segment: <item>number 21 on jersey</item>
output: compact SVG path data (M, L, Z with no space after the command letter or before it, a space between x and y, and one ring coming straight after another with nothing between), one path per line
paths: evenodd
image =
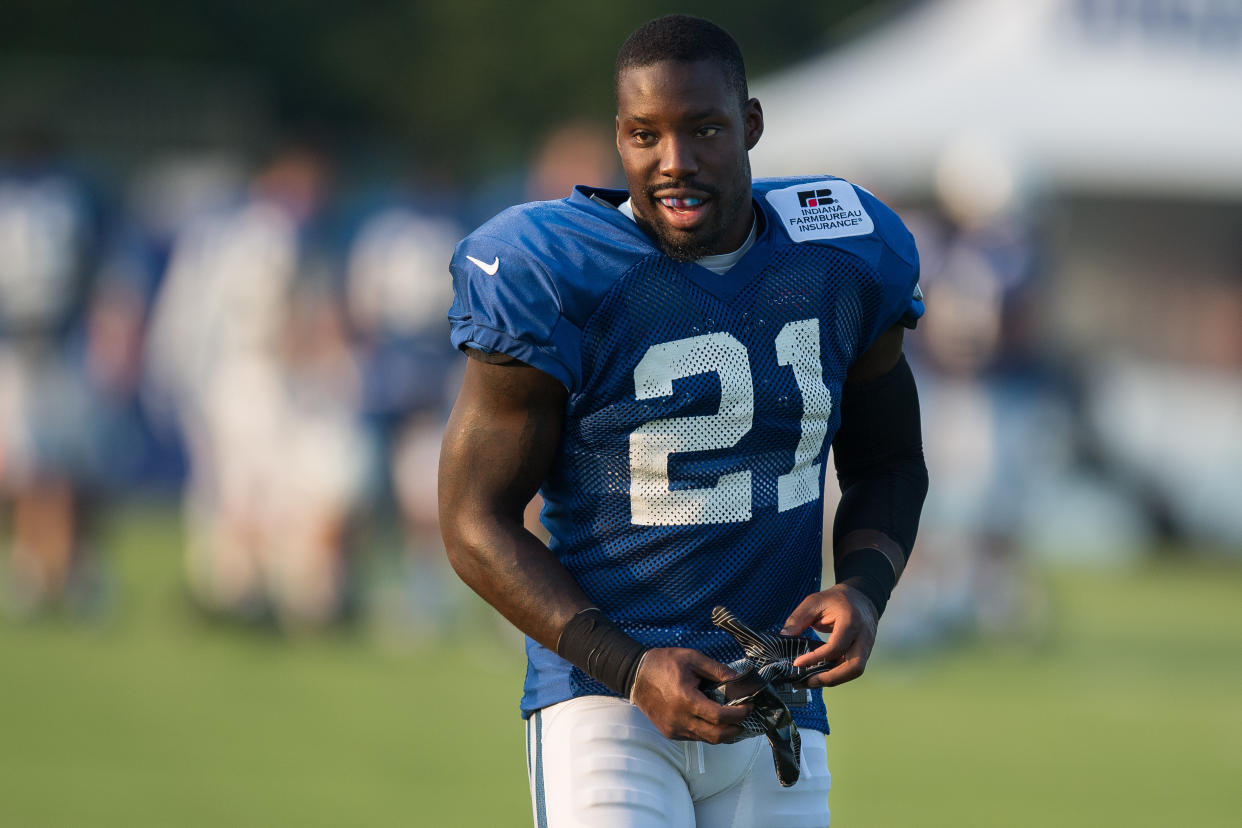
M745 470L722 475L713 487L671 489L668 472L670 454L727 449L737 444L753 427L754 391L747 348L731 334L718 332L661 343L649 348L634 370L636 399L643 400L671 396L675 379L715 372L720 380L721 400L716 414L651 420L633 431L629 438L631 522L637 525L689 525L742 522L752 517L752 470ZM823 448L831 407L831 395L823 380L820 353L819 319L808 319L787 323L773 341L778 365L792 368L803 403L800 435L790 470L777 478L778 511L786 511L818 499L820 464L813 462Z

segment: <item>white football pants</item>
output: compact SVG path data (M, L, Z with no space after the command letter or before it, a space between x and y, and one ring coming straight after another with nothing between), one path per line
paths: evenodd
M824 736L816 731L802 731L801 775L796 785L785 789L778 783L767 739L760 737L726 745L666 739L638 708L619 698L588 695L557 704L537 712L526 721L528 771L536 828L568 828L575 825L596 828L824 828L829 825L828 795L830 783Z

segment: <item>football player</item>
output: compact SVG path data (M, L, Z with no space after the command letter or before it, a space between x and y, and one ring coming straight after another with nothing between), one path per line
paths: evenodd
M793 778L752 727L758 696L730 697L718 689L745 668L748 649L711 619L718 605L779 644L779 634L806 637L789 667L811 672L807 694L781 687L797 728L828 732L820 689L861 676L875 640L877 622L911 551L926 486L915 384L902 354L903 331L922 314L916 246L897 216L866 191L832 175L752 182L747 154L764 131L761 104L748 96L741 53L731 36L708 21L677 14L639 27L622 46L616 62L616 138L628 190L578 186L565 200L525 204L503 212L460 242L453 259L452 341L471 358L445 435L440 468L440 516L448 554L460 577L527 635L528 666L522 703L534 810L538 826L827 825L829 779L824 738L793 739ZM823 477L830 444L843 490L833 529L835 583L822 589ZM522 528L523 506L540 491L548 546Z

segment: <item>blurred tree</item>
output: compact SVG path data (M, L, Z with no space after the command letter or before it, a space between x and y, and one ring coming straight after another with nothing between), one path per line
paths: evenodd
M353 5L323 0L214 0L209 4L171 0L121 0L108 4L84 4L70 0L8 0L0 33L0 55L51 56L79 59L186 63L248 74L273 90L277 122L349 138L381 136L396 143L418 163L470 181L523 159L542 132L557 122L576 117L608 119L612 111L611 70L616 48L633 26L674 9L656 0L591 4L565 0L513 3L496 0L427 1L383 0ZM685 0L675 10L711 17L740 39L752 78L825 48L846 19L891 8L899 0L852 0L767 6L741 0Z

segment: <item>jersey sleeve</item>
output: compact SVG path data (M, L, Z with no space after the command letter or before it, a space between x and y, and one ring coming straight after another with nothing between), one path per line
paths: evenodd
M503 353L539 369L559 380L571 393L577 389L580 379L580 332L565 316L555 277L547 265L529 252L495 236L476 232L458 244L450 265L453 283L454 298L449 314L451 341L456 348L475 348L487 353Z
M922 293L919 287L920 264L915 239L895 212L865 189L856 187L862 203L875 222L875 234L882 244L874 262L883 294L880 311L876 319L876 329L871 332L871 341L896 323L913 329L925 311Z

